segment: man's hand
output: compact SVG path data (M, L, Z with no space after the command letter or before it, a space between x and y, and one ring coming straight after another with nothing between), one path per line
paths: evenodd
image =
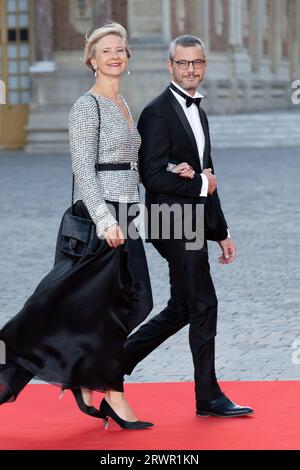
M216 176L212 174L212 169L208 168L210 169L206 169L202 172L208 179L208 194L212 195L216 189L217 185L217 180Z
M228 238L222 241L219 241L219 244L222 250L222 254L223 255L218 258L220 264L229 264L233 262L236 258L237 254L236 252L236 248L231 238Z
M113 224L106 229L103 234L108 244L111 248L116 248L121 245L125 243L125 241L123 233L121 229L118 224Z
M182 177L187 178L193 179L195 175L195 171L193 169L188 163L184 162L182 163L177 165L171 170L172 172L177 174Z

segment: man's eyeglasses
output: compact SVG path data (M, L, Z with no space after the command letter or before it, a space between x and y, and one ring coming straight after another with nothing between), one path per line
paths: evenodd
M203 68L206 63L206 60L204 59L199 59L191 61L183 60L181 60L177 61L173 59L171 59L171 62L175 62L178 66L180 70L186 70L188 69L190 64L192 64L194 69L199 69Z

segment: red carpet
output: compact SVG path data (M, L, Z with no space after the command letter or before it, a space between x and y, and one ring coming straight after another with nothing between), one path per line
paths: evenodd
M120 449L133 450L142 449L205 450L258 449L300 449L300 382L280 382L223 382L222 386L227 395L239 403L252 406L255 410L255 414L249 417L230 419L195 417L194 390L194 383L174 383L128 384L126 389L128 398L140 418L154 422L155 426L151 430L137 431L124 431L110 421L110 428L105 432L101 421L82 414L78 409L71 394L67 392L62 400L58 400L58 388L47 385L30 385L24 390L15 403L6 404L0 407L0 449L12 450L35 449L63 449L107 450Z

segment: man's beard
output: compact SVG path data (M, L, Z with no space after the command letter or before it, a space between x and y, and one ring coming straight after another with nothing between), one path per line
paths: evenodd
M187 76L189 77L184 77L182 82L184 86L183 85L184 89L189 90L195 89L195 85L190 84L189 82L185 82L187 81L185 80L190 78L195 80L199 80L199 76ZM196 87L197 88L199 85L196 86ZM200 85L200 82L199 83Z

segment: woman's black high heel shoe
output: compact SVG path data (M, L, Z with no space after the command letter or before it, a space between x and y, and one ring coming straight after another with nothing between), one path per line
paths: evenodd
M84 413L88 415L96 418L100 418L104 419L103 415L95 407L87 405L84 401L81 389L70 389L73 394L77 404L80 410ZM63 389L59 397L61 399L64 393L64 390Z
M0 405L11 402L15 401L21 392L34 376L34 375L24 368L18 364L10 360L5 364L1 365L1 378L4 383L1 387L0 398Z
M115 421L122 429L132 430L136 430L145 429L153 426L153 423L140 421L126 421L119 417L105 399L103 399L101 403L100 408L99 410L101 415L104 420L104 426L106 430L108 427L108 419L109 417Z

